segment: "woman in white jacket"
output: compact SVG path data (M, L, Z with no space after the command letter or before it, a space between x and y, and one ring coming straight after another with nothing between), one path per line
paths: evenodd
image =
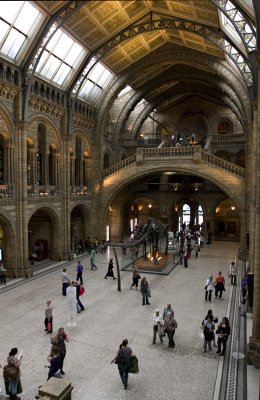
M209 300L209 302L211 302L212 294L213 289L214 291L214 284L213 277L211 274L206 281L205 290L205 301Z

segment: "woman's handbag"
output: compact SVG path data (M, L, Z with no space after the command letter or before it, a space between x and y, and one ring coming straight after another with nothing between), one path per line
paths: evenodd
M80 286L79 292L79 296L82 296L85 292L85 290L83 286Z
M130 364L127 372L130 373L134 373L132 374L139 373L138 359L136 359L138 358L134 355L130 357Z
M150 299L151 297L151 292L149 288L147 290L147 294Z
M47 331L50 332L52 331L52 325L51 321L48 321L47 326Z
M18 378L19 372L19 368L16 367L11 365L5 365L3 369L3 374L4 378L9 378L14 379Z
M118 355L115 360L114 363L117 364L121 364L122 362L121 356L119 355Z

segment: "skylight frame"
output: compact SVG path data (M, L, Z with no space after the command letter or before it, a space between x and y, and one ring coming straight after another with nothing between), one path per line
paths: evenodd
M39 32L41 25L41 23L44 19L44 13L35 5L27 1L9 1L3 2L2 0L1 5L2 11L0 15L0 19L2 27L5 26L5 32L0 39L0 56L19 66L30 44ZM24 15L26 15L26 23L24 23ZM32 13L30 16L30 9ZM32 17L31 22L29 18Z
M59 28L57 30L44 50L39 60L34 74L42 79L51 83L56 86L65 90L69 85L75 76L79 66L88 53L85 47L78 43L65 29ZM55 23L50 29L50 31L56 29ZM66 45L64 46L60 46L62 41ZM72 62L74 58L76 61ZM64 47L67 45L67 48Z
M101 95L108 87L114 78L114 74L100 62L97 62L97 59L94 57L90 59L90 60L83 73L87 75L77 96L78 98L82 100L96 105Z

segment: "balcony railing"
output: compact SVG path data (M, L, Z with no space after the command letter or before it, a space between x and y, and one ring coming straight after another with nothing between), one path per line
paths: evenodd
M190 147L178 147L180 148L173 147L151 148L138 148L136 154L132 155L112 166L108 168L103 171L103 176L104 178L130 166L135 163L137 164L144 163L147 161L154 161L158 160L159 163L161 159L169 158L167 159L176 158L181 160L186 159L181 162L194 162L196 159L196 163L203 162L207 163L219 168L223 169L228 172L236 175L241 177L245 177L245 169L237 165L223 159L223 158L215 156L203 150L202 150L200 146L195 145Z

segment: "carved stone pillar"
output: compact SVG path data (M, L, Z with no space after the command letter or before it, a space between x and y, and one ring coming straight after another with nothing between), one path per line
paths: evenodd
M70 183L72 187L75 186L75 163L76 157L74 156L70 156Z
M255 207L252 206L252 212L254 215L254 226L251 220L250 235L252 230L252 237L254 237L254 252L252 255L252 250L250 247L250 259L253 263L249 266L251 271L254 273L254 284L253 307L253 322L252 335L249 342L247 358L249 364L253 364L256 368L260 368L260 249L259 245L260 239L260 140L259 136L260 124L259 126L260 118L260 100L259 93L260 87L258 86L258 92L256 112L254 114L255 119L254 124L255 134L254 134L256 149L256 161L254 164L255 169L251 170L251 174L255 174L255 188L256 192L255 201ZM260 84L260 52L256 52L255 55L258 68L258 85Z

